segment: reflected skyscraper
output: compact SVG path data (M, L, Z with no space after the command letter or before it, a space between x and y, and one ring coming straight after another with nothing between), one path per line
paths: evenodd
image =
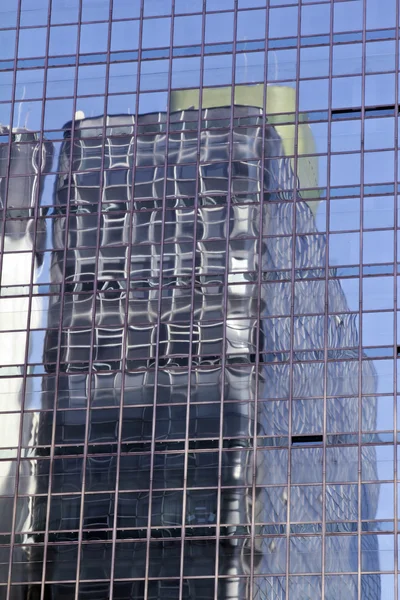
M399 274L398 29L399 3L392 0L90 0L9 0L0 2L0 600L399 600L398 527L399 347Z
M141 115L137 122L129 115L82 118L64 126L64 140L60 151L52 222L51 295L44 352L43 405L37 436L37 479L44 482L51 471L51 499L37 495L33 504L34 558L28 562L33 583L42 580L42 535L47 533L45 579L55 583L45 589L45 598L73 598L77 571L81 580L79 598L113 599L174 598L253 600L316 597L321 596L322 526L330 533L326 545L324 598L354 597L356 577L336 574L358 572L357 525L359 497L366 521L375 519L379 487L363 487L360 497L357 493L358 469L357 447L347 433L360 411L353 399L359 383L358 327L334 270L326 281L326 238L315 226L318 198L295 193L294 162L285 148L282 132L256 104L236 104L233 108L205 100L202 111L194 108ZM369 360L363 363L363 418L370 430L376 429L375 372ZM380 571L376 535L363 536L366 572ZM376 480L375 448L367 446L363 458L364 479ZM381 600L380 575L369 577L363 591L366 600ZM297 177L309 176L314 165L311 161ZM47 449L54 443L54 458L49 462ZM309 129L306 123L300 129L300 141Z
M32 344L30 340L30 331L37 329L42 304L37 287L38 274L42 265L46 234L42 211L40 207L39 172L45 173L50 167L53 156L53 145L47 142L42 144L36 134L24 129L9 130L3 127L0 133L4 136L12 135L12 145L0 144L0 207L2 219L0 242L1 246L0 333L1 388L0 393L3 412L0 421L0 435L2 448L11 448L3 451L0 463L0 512L1 532L9 532L14 521L15 529L22 532L25 540L29 538L33 525L33 508L31 499L36 492L36 476L32 462L22 460L18 468L18 461L8 460L16 457L16 448L20 449L22 459L29 455L28 446L36 446L38 420L33 412L24 412L26 398L31 392L31 381L27 376L24 365L32 354ZM14 550L15 561L22 564L27 560L24 546L17 546ZM15 507L14 490L17 479L22 494ZM7 563L7 549L3 547L2 562Z

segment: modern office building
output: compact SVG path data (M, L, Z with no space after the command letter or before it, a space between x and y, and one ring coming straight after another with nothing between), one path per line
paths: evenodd
M374 0L312 3L253 0L68 0L63 5L43 0L1 9L0 116L4 124L0 141L1 249L0 344L0 600L316 600L397 600L397 530L395 361L400 343L396 337L397 95L396 6L390 2L384 15Z

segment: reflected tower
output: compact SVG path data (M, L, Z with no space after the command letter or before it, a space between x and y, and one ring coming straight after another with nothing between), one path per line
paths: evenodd
M0 358L1 370L0 389L1 407L0 430L1 448L21 448L21 460L29 455L28 446L36 446L38 421L32 412L25 412L25 398L30 392L30 382L24 364L32 358L31 339L33 330L38 329L41 316L41 300L37 291L37 283L45 246L45 227L40 202L40 173L45 173L49 169L53 156L53 145L48 142L41 143L37 134L26 129L15 129L1 128L1 136L11 137L11 144L5 143L0 144L0 174L1 248L0 331ZM18 495L14 526L15 532L23 532L17 543L31 539L33 523L32 518L32 495L37 492L35 466L34 462L10 460L18 458L16 450L4 450L0 464L0 532L10 532L13 524L13 511L15 487L18 481ZM24 565L27 559L25 545L16 545L13 555L15 562ZM8 563L8 556L3 552L1 562ZM12 598L21 598L14 594Z
M109 599L112 576L114 600L178 598L182 573L181 598L203 600L213 598L216 575L220 600L250 599L249 573L254 569L253 600L286 598L287 543L290 547L290 573L320 572L320 524L322 520L322 460L326 439L311 426L319 421L325 378L327 395L340 398L342 410L336 409L337 431L343 431L353 405L346 407L346 397L353 395L358 375L358 330L353 317L325 316L325 301L336 306L335 313L348 313L345 294L333 278L325 295L326 238L316 229L313 203L295 195L294 167L278 129L257 105L214 106L176 110L171 114L155 113L138 116L101 116L66 124L56 187L51 280L57 290L51 299L44 360L47 373L54 373L59 362L59 378L44 378L44 391L56 404L55 416L45 412L39 425L38 444L44 448L55 442L46 577L54 583L46 598L74 598L74 581L79 566L80 598ZM339 473L325 511L342 513L341 522L350 522L357 517L356 499L348 498L342 481L353 481L354 462L338 463ZM365 599L380 600L380 580L377 574ZM357 556L350 544L342 559L357 572ZM35 531L45 529L40 499L35 505ZM378 570L375 536L371 536L370 570ZM371 492L366 499L371 520L375 515L377 499ZM347 594L338 581L325 598ZM309 577L310 593L318 594L318 578ZM374 371L368 362L365 368L373 392ZM286 531L290 502L294 530ZM331 349L330 360L324 367L324 343ZM373 395L367 418L376 419ZM366 468L376 469L373 449Z

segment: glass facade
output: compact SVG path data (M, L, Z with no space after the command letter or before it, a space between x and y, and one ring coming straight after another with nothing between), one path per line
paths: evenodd
M0 600L398 600L397 373L400 339L397 334L398 144L399 2L371 0L9 0L0 6L0 451Z

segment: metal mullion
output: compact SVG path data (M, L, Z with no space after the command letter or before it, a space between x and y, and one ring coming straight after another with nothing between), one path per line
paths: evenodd
M360 163L360 223L359 246L359 338L358 361L358 483L358 503L357 526L357 558L358 562L357 569L357 589L358 599L362 600L361 589L361 561L362 559L361 546L362 539L361 534L361 504L362 496L361 492L362 472L361 447L362 441L362 388L363 380L362 376L363 358L363 354L362 350L363 344L362 326L363 320L363 215L364 193L364 141L365 119L365 92L366 62L366 6L364 3L363 10L362 43L362 66L361 75L362 79L361 94L361 140Z
M323 415L323 467L322 490L322 540L321 551L322 555L321 584L321 597L325 599L325 577L326 555L326 507L327 499L326 468L327 460L326 456L327 450L327 406L328 384L328 353L329 331L329 288L330 232L330 183L331 161L331 141L332 121L331 117L332 105L332 84L333 62L333 34L334 12L334 4L331 2L330 11L329 75L328 92L328 112L327 135L327 189L326 204L325 237L326 241L325 248L325 277L324 288L325 292L324 307L324 374Z
M128 227L129 237L127 246L126 265L126 298L124 324L124 341L121 365L121 391L119 409L119 419L117 449L116 476L114 510L112 540L111 569L109 600L113 600L114 573L115 569L117 534L118 507L120 480L120 467L122 435L123 415L126 373L125 374L127 351L127 335L129 324L129 307L131 276L131 261L133 241L134 197L134 182L136 170L137 135L140 87L140 68L141 60L143 28L143 19L139 19L138 67L136 78L137 86L136 101L133 128L134 132L133 148L132 177L131 207L127 214L129 217ZM143 7L141 7L141 12L143 11Z
M35 271L35 252L37 232L37 225L39 208L40 186L40 175L42 166L41 153L43 136L41 136L39 144L37 174L37 188L32 190L36 200L35 205L31 208L33 212L34 227L29 281L28 285L29 289L27 313L25 346L23 370L23 377L22 386L19 393L21 394L20 419L18 435L18 439L17 456L15 464L15 484L13 496L13 500L9 559L6 597L12 600L11 593L11 587L13 560L13 553L15 546L15 530L17 506L19 482L19 473L23 451L22 446L25 401L27 377L27 369L29 353L29 342L31 327L31 312L33 292L33 279ZM11 159L11 153L13 134L13 117L15 102L15 94L17 73L16 64L16 60L14 71L13 87L11 107L11 122L9 130L8 155L7 158L7 184L6 189L9 189ZM5 237L5 232L7 220L6 211L8 204L8 195L3 207L2 239L0 243L1 247L0 258L0 275L2 272L2 260L4 255ZM21 0L19 0L17 10L17 27L16 42L15 47L17 56L19 38L21 6ZM42 112L42 118L41 129L43 132L43 118L44 112ZM46 36L48 42L49 29Z
M252 599L254 595L254 555L255 549L256 527L255 523L257 486L257 454L258 412L258 403L260 375L260 349L261 327L261 300L263 255L262 253L263 243L264 221L263 209L265 205L264 198L264 194L267 193L264 189L265 151L265 141L267 125L267 95L268 73L268 42L269 12L267 7L265 19L264 76L263 87L263 101L261 117L262 127L260 173L259 227L258 246L257 297L257 317L256 321L258 326L256 334L255 366L254 364L255 374L254 424L253 439L252 506L251 515L251 536L250 559L250 575L249 598Z
M228 303L228 292L229 272L230 250L229 224L232 201L232 168L233 146L233 133L235 109L235 80L236 58L237 26L238 0L235 0L234 7L234 21L232 62L231 75L231 96L230 119L229 144L229 165L227 191L227 230L226 234L225 259L226 261L224 275L224 298L223 302L224 312L222 340L221 375L220 428L219 432L218 453L218 479L217 510L215 546L215 577L214 600L218 600L219 551L221 520L221 500L222 492L221 488L222 472L223 430L223 418L225 383L226 361L226 331L227 325L226 320L226 314Z
M150 466L149 499L148 520L147 526L146 549L144 591L144 596L143 600L148 600L150 555L152 510L153 476L154 465L155 447L156 416L157 414L157 393L159 370L160 342L161 318L163 283L163 272L164 252L165 230L166 208L167 184L168 178L168 158L169 144L170 122L171 91L172 77L172 54L174 30L174 23L172 18L171 22L170 39L170 51L168 61L169 68L168 77L168 92L166 112L165 145L164 175L163 188L163 201L161 221L161 233L159 262L158 273L159 271L156 337L155 367L154 380L152 427ZM174 15L175 0L172 0L171 15ZM143 22L143 7L144 1L142 0L141 15L141 19ZM137 70L140 71L140 63Z
M107 97L110 62L111 28L112 4L112 0L110 0L108 27L107 46L106 54L107 56L105 80L104 110L102 132L102 143L99 182L97 236L95 251L95 256L93 286L92 320L91 329L91 343L89 351L87 391L86 419L85 426L85 436L83 452L83 466L82 477L81 500L78 538L75 600L79 600L80 574L83 533L84 506L86 479L86 470L88 454L88 434L90 422L90 412L93 372L93 359L95 343L95 333L96 329L95 320L97 284L100 248L102 213L102 200L104 180L105 146L107 127L107 118L106 114L107 106ZM80 0L79 16L80 20L79 29L80 32L82 25L82 8L83 0ZM74 129L72 134L75 134L75 120L72 125ZM76 87L74 95L74 99L76 103ZM79 63L77 67L79 74Z
M286 550L286 572L285 576L286 580L286 600L290 600L289 588L290 576L290 543L291 539L290 530L290 523L291 513L290 509L291 495L291 470L292 448L291 440L292 438L292 414L293 392L294 346L294 326L295 322L294 309L295 279L296 253L296 230L297 216L296 212L298 201L298 186L299 179L297 174L298 162L298 140L299 118L299 94L300 82L301 14L301 5L299 4L298 8L297 31L297 54L295 99L294 138L293 173L293 207L292 211L293 217L292 235L291 274L291 294L290 317L289 381L288 431L288 469L287 492L287 520L286 541L287 545Z
M197 228L199 205L200 159L201 145L202 103L203 98L204 62L204 47L206 15L205 17L205 10L202 14L202 28L201 45L200 68L200 78L197 129L197 151L196 174L194 205L194 218L193 235L192 258L191 289L191 303L189 340L187 396L186 409L184 468L182 508L182 525L181 534L182 546L180 566L179 600L183 600L184 555L185 551L186 527L186 509L188 456L189 454L189 432L191 396L191 377L193 364L193 332L195 300L196 257L197 239Z

